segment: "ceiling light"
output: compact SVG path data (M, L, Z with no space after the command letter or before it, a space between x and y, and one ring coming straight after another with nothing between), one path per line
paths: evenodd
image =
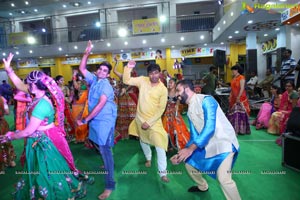
M171 48L175 48L175 46L171 46Z
M42 32L44 32L45 34L46 30L45 28L44 28L42 28Z
M219 43L222 45L224 45L224 42Z
M296 26L299 26L299 24L296 24Z
M14 14L10 13L8 14L11 16Z
M74 7L80 7L82 4L79 2L70 2L69 4Z
M60 47L57 49L60 51L62 51L62 48Z
M238 30L233 33L237 34L239 33L239 32Z
M204 39L204 35L201 35L200 38L202 41Z
M34 52L31 50L29 50L29 53L32 54Z
M204 46L207 46L207 43L205 43Z
M252 24L253 22L254 21L250 20L249 19L248 24Z
M96 21L95 26L99 28L100 26L101 28L101 23L99 22L97 22Z
M229 14L232 16L235 14L232 12Z
M145 44L148 42L145 40L143 40L142 43Z
M150 50L152 50L151 46L149 49Z
M128 42L126 41L125 40L124 45L128 45Z
M17 55L19 55L19 52L17 51L14 53Z
M120 51L123 52L125 51L121 49Z
M110 47L112 45L109 43L107 43L107 47Z
M28 43L30 44L34 44L36 41L34 37L30 36L27 38Z
M29 5L29 2L27 1L24 2L26 3L24 4Z
M74 49L78 49L78 47L76 46L74 46Z
M68 54L64 55L67 57L68 57Z
M15 4L13 3L11 3L11 7L15 7Z
M264 34L265 37L269 36L267 35L269 34Z
M280 29L279 27L274 30L278 31L280 30Z
M223 22L224 26L226 23L225 19Z
M218 27L217 30L220 31L220 27Z
M34 9L34 12L38 12L38 9Z
M184 37L181 37L180 40L183 41L184 41Z
M89 5L92 3L89 1L86 3Z
M232 36L228 36L229 39L232 39Z
M165 42L165 38L161 38L161 42Z
M21 13L24 14L25 14L25 11L22 10Z
M41 56L38 58L42 59L44 57Z
M6 55L5 51L4 53L2 53L3 56L7 56Z
M160 18L160 22L164 23L165 21L166 23L166 16L165 15L161 15Z
M127 35L127 30L124 28L120 28L118 31L118 35L121 37L126 37Z
M68 7L64 4L61 6L64 8Z

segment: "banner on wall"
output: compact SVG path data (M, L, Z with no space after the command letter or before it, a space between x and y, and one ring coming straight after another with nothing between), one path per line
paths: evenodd
M55 59L53 58L41 58L43 59L38 59L38 66L41 67L45 67L54 66L55 64Z
M175 49L171 50L171 58L179 58L183 57L187 58L198 57L208 57L213 56L213 51L217 49L224 50L226 51L226 47L210 48L212 47L193 47L193 48Z
M15 32L17 33L12 33L8 34L8 45L11 46L26 44L28 43L27 40L28 34L29 36L28 32Z
M272 39L268 41L267 41L262 44L262 49L263 53L271 52L272 51L276 50L277 46L277 39Z
M164 59L165 57L165 50L156 49L158 50L148 51L133 51L128 53L114 54L113 53L113 57L115 57L119 60L123 61L136 60L136 61L141 60L147 60L160 59Z
M132 25L133 29L133 33L134 35L137 34L156 33L161 32L161 30L160 23L158 18L148 18L150 19L133 20Z
M80 57L69 57L64 61L62 61L62 64L75 65L79 65L81 61L82 58ZM99 64L104 61L106 61L106 59L104 58L90 58L87 60L87 64Z
M19 68L29 68L38 67L38 64L37 59L25 59L23 60L17 61L16 63L16 67Z

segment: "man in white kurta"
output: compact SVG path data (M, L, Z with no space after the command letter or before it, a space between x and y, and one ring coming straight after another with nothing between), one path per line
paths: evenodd
M150 64L147 69L149 77L142 76L138 77L131 77L131 73L132 69L135 65L135 61L130 61L124 69L123 78L123 82L126 84L135 86L139 88L139 95L138 100L136 117L131 123L129 127L129 134L134 135L138 135L140 139L140 143L146 158L145 166L150 168L152 154L150 146L151 145L155 146L157 153L157 161L159 173L161 177L162 181L167 182L169 181L166 175L166 169L167 165L166 156L166 152L168 144L168 139L167 134L163 127L161 117L165 109L167 102L167 97L168 93L166 88L159 78L160 74L160 69L159 65L155 64Z
M176 90L176 94L182 103L188 104L188 116L190 127L190 139L185 148L179 151L177 155L176 162L185 161L187 170L192 179L197 183L197 186L193 186L189 188L188 192L204 192L208 190L208 185L206 181L202 176L203 173L218 179L226 199L235 200L239 200L240 196L236 185L231 176L231 170L239 150L239 146L234 129L228 120L215 99L212 96L194 93L193 88L193 84L191 80L182 80L177 83Z

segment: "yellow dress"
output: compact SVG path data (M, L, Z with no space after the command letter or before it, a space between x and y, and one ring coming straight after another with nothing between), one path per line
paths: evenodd
M123 82L126 84L135 86L139 88L139 95L138 100L136 117L131 123L129 127L129 134L132 135L139 136L142 142L162 148L167 151L168 143L168 138L167 133L164 128L162 122L161 117L164 112L167 102L167 97L168 93L166 88L163 83L159 82L159 84L155 86L151 86L151 83L149 77L139 76L141 77L130 77L130 73L132 69L125 66L123 76ZM141 127L144 122L150 125L150 128L144 131Z

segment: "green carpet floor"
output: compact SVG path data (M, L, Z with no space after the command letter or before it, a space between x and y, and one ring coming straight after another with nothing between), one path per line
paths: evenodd
M201 199L214 200L220 200L225 199L217 181L205 175L209 185L209 191L204 193L188 193L187 189L194 184L187 174L183 165L173 166L168 160L169 183L162 183L157 173L155 149L153 149L153 159L151 168L144 167L145 160L137 140L122 140L113 148L115 163L115 178L117 183L116 188L109 199L114 200L155 200L159 199L168 200L197 200ZM259 200L268 199L277 200L288 199L295 200L300 199L300 173L292 170L281 165L282 160L282 149L274 143L276 136L269 135L263 130L258 131L251 127L252 134L245 136L238 136L240 147L240 153L233 170L233 178L236 182L242 199L249 200ZM87 200L94 200L104 190L104 176L101 172L101 168L102 162L99 155L94 150L86 149L83 145L70 143L70 145L77 167L83 171L89 172L95 179L95 183L88 188ZM0 200L8 200L12 199L11 192L14 191L14 185L21 175L16 175L16 170L22 170L19 161L19 157L23 148L23 140L13 141L18 158L17 167L6 169L5 173L0 174ZM280 173L282 174L266 174L265 171ZM12 116L7 116L8 121L12 122ZM168 153L168 158L172 157L172 153Z

